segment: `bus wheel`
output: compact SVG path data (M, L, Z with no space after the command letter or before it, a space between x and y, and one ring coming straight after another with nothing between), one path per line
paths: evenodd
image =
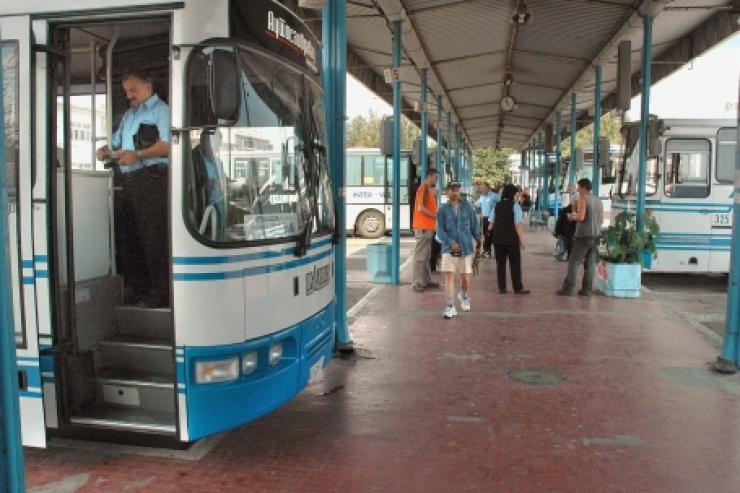
M362 238L371 239L376 239L382 237L385 232L385 222L383 214L375 210L368 210L361 213L357 221L357 231Z

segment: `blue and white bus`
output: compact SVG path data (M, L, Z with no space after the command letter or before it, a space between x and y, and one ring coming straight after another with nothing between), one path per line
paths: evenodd
M334 237L336 229L327 159L318 39L289 9L272 0L189 0L167 3L151 0L130 3L101 0L30 0L0 5L0 26L8 144L12 278L23 441L27 446L45 446L47 435L106 430L113 433L159 435L178 441L190 441L249 422L287 402L316 377L331 358L334 342ZM169 104L171 125L169 146L170 302L167 308L146 308L123 304L128 285L117 269L124 251L117 233L119 178L117 171L72 157L72 150L86 145L90 155L111 136L128 104L119 86L122 70L133 65L144 68L158 80L157 94ZM249 177L260 173L260 160L249 160L250 152L274 151L275 178L255 184ZM88 108L89 124L76 124Z
M346 230L364 238L379 238L392 228L392 157L384 156L379 148L347 148L345 177L346 181ZM412 158L412 152L408 150L401 150L401 159L400 230L409 231L412 225L412 207L414 186L417 182L417 167Z
M651 121L654 138L647 162L646 209L657 221L661 229L656 242L657 256L650 267L653 272L729 273L732 224L734 219L732 212L735 177L736 122L732 120L656 120ZM627 210L635 211L638 170L639 121L622 127L626 142L624 158L618 172L618 180L613 195L614 214Z

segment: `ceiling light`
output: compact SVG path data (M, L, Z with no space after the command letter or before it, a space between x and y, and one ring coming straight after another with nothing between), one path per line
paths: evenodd
M507 73L505 76L504 81L504 85L506 86L510 86L513 84L514 78L513 80L513 76L511 73Z
M516 24L522 25L526 24L531 21L532 17L525 2L521 0L517 5L512 16L512 22Z

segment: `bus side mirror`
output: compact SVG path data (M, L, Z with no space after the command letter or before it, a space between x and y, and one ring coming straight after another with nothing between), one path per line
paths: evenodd
M235 52L222 49L214 49L210 56L210 97L213 114L219 121L223 120L232 123L238 120L240 104L240 81Z

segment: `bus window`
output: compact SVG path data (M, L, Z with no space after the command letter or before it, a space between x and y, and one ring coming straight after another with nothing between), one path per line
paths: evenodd
M274 58L244 46L206 47L193 51L188 61L187 71L189 100L188 117L190 153L190 165L186 169L186 219L191 231L197 236L218 243L240 243L298 237L307 226L312 204L320 192L309 187L306 171L312 172L319 165L309 166L312 155L308 149L323 147L323 122L306 122L306 109L323 100L320 87L294 67L277 62ZM216 121L209 103L210 54L215 50L236 50L241 90L239 114L236 122ZM233 161L233 170L227 165ZM327 207L334 206L325 201Z
M3 100L5 119L5 144L7 169L6 184L9 201L14 205L17 192L16 176L19 157L19 134L18 95L18 43L13 41L4 41L1 46L1 51L3 74Z
M665 196L673 198L704 198L709 195L710 144L706 139L669 139L666 146L665 183Z
M385 186L386 159L384 156L374 155L364 156L363 177L362 186Z
M736 129L725 128L719 130L717 138L717 153L716 176L718 182L723 183L734 183L735 177L735 160L737 132Z
M409 204L409 191L408 187L409 169L409 156L401 156L400 164L401 162L400 172L401 176L400 185L401 189L400 202L402 204ZM393 179L392 166L393 162L392 158L388 158L387 162L388 164L388 183L389 185L387 199L387 203L392 203Z
M345 176L346 182L346 186L362 186L362 156L347 155L346 158L346 171Z

